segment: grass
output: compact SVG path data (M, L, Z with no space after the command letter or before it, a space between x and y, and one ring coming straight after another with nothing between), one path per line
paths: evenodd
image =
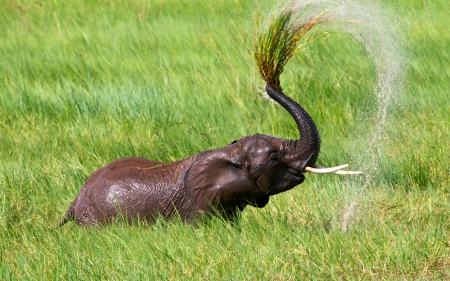
M262 7L255 1L127 1L20 1L6 0L0 7L0 114L0 280L140 280L344 280L442 280L450 278L450 174L450 127L448 89L450 85L448 17L443 9L445 1L383 1L387 7L395 7L409 43L405 86L392 107L377 171L369 187L362 192L352 188L350 179L329 175L308 175L305 183L288 192L273 197L265 209L247 208L237 227L215 218L195 229L176 221L137 226L113 225L100 230L68 224L58 230L53 228L91 173L112 160L133 155L161 161L174 161L205 150L223 146L240 137L258 132L292 139L298 137L294 122L281 108L260 98L257 89L264 86L245 44L245 36L253 36L253 12ZM293 58L282 74L283 90L302 104L317 123L322 139L322 150L318 163L329 166L359 157L353 147L358 144L360 128L370 128L372 120L368 114L373 106L372 92L374 83L374 66L362 47L344 35L334 34L312 42ZM358 194L358 209L346 233L340 227L343 211Z
M270 86L279 91L281 91L280 77L286 64L300 49L320 35L319 31L316 33L308 32L319 24L327 21L326 10L303 21L300 19L303 9L296 12L293 8L288 6L277 15L266 17L262 15L258 16L256 23L254 43L254 56L261 78ZM269 24L266 30L261 26Z

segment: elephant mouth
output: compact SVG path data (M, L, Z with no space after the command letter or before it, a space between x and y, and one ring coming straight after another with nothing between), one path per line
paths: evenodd
M295 170L291 170L293 171L286 171L285 175L282 178L278 183L271 191L271 195L274 195L291 189L300 184L304 181L305 178L302 172Z

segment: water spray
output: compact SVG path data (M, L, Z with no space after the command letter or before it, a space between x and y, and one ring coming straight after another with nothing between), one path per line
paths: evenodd
M363 172L363 174L347 182L348 186L357 187L358 191L356 197L352 199L343 213L341 228L344 233L349 229L349 225L360 206L357 202L362 199L364 191L371 182L376 172L379 157L381 153L381 142L385 135L385 127L388 114L388 107L397 93L401 91L403 80L402 50L399 45L395 19L389 18L381 7L369 2L360 3L352 0L298 0L290 2L276 13L268 16L258 15L256 27L254 56L261 76L265 82L275 89L281 89L279 78L288 60L300 51L306 45L315 40L334 32L341 32L349 34L355 39L362 44L373 61L376 72L376 83L374 91L377 98L376 115L376 124L370 131L363 142L368 144L363 155L356 162Z

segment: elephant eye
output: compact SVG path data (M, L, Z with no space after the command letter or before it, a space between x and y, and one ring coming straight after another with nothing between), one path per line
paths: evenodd
M279 161L280 159L280 157L278 153L271 153L269 157L270 160L275 161Z

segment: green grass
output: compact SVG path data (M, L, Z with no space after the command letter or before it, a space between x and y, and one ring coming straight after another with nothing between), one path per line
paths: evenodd
M364 191L359 190L351 179L332 175L308 175L305 183L288 192L275 196L265 209L246 208L237 227L215 218L196 229L176 221L134 226L112 225L100 230L82 228L70 223L61 228L53 228L91 173L112 160L134 155L161 161L174 161L205 150L223 146L240 137L258 132L285 138L298 138L294 122L282 108L260 98L257 89L265 86L258 76L255 63L247 51L251 47L255 10L264 9L258 1L26 1L2 0L0 7L0 187L0 280L7 280L314 280L444 280L450 278L450 100L447 92L450 87L449 18L445 9L446 1L382 1L388 7L397 7L396 13L407 38L405 87L393 104L375 177ZM306 108L318 125L322 138L321 165L334 165L358 160L362 128L372 128L373 96L365 94L372 92L375 80L373 63L361 46L344 35L335 34L311 43L289 61L281 78L283 89ZM357 200L358 208L348 232L341 231L342 213L352 200Z
M281 92L280 77L286 64L301 48L309 43L320 35L320 32L314 32L310 30L326 21L327 11L324 11L317 14L309 15L312 18L302 21L301 16L303 11L307 12L309 10L301 9L297 9L283 8L283 10L277 14L272 16L267 12L257 17L254 38L254 58L258 68L261 77L267 85Z

